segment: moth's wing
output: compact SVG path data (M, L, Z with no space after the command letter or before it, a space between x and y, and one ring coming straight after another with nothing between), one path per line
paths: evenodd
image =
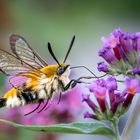
M0 50L0 71L1 71L7 75L11 75L12 76L17 74L18 73L32 71L30 70L34 71L37 69L35 69L31 66L25 63L19 59L18 59L13 55L3 50Z
M24 38L18 35L13 34L13 35L10 36L10 43L12 51L16 56L19 59L23 60L23 61L28 63L28 64L39 67L43 67L48 65L46 61L41 58L33 49Z

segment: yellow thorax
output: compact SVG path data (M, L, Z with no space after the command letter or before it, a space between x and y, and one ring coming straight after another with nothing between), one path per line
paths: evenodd
M45 74L46 74L47 77L49 77L53 76L57 74L57 68L58 70L59 65L51 65L47 66L39 70L41 71ZM65 68L66 64L59 64L61 65L60 66L64 66Z

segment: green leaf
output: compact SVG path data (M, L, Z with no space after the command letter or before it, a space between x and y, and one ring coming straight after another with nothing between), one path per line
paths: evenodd
M104 124L102 123L77 123L63 124L49 125L45 126L37 125L23 125L12 122L5 120L0 119L0 122L3 122L10 125L18 128L22 128L27 130L38 131L47 132L64 133L82 134L90 134L101 135L110 137L114 137L115 135L111 128L110 128Z

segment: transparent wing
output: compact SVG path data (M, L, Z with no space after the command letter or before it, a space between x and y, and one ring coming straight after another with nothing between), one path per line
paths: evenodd
M19 59L18 59L13 55L3 50L0 50L0 71L1 71L7 75L12 75L12 76L17 74L18 73L32 71L30 70L34 71L37 70L37 69L27 64L23 61L22 61Z
M26 62L31 65L39 67L43 67L48 65L33 49L26 41L24 38L18 35L11 35L10 38L10 43L12 51L16 56L19 59L24 60L22 61Z

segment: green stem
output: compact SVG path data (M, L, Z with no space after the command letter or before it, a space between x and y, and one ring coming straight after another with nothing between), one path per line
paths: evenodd
M114 130L115 136L113 140L120 140L120 135L118 125L118 119L116 119L112 121L113 128Z
M131 140L131 137L132 131L135 126L140 114L140 94L138 98L138 99L134 108L131 114L128 119L128 121L127 121L122 134L121 139L124 140Z

